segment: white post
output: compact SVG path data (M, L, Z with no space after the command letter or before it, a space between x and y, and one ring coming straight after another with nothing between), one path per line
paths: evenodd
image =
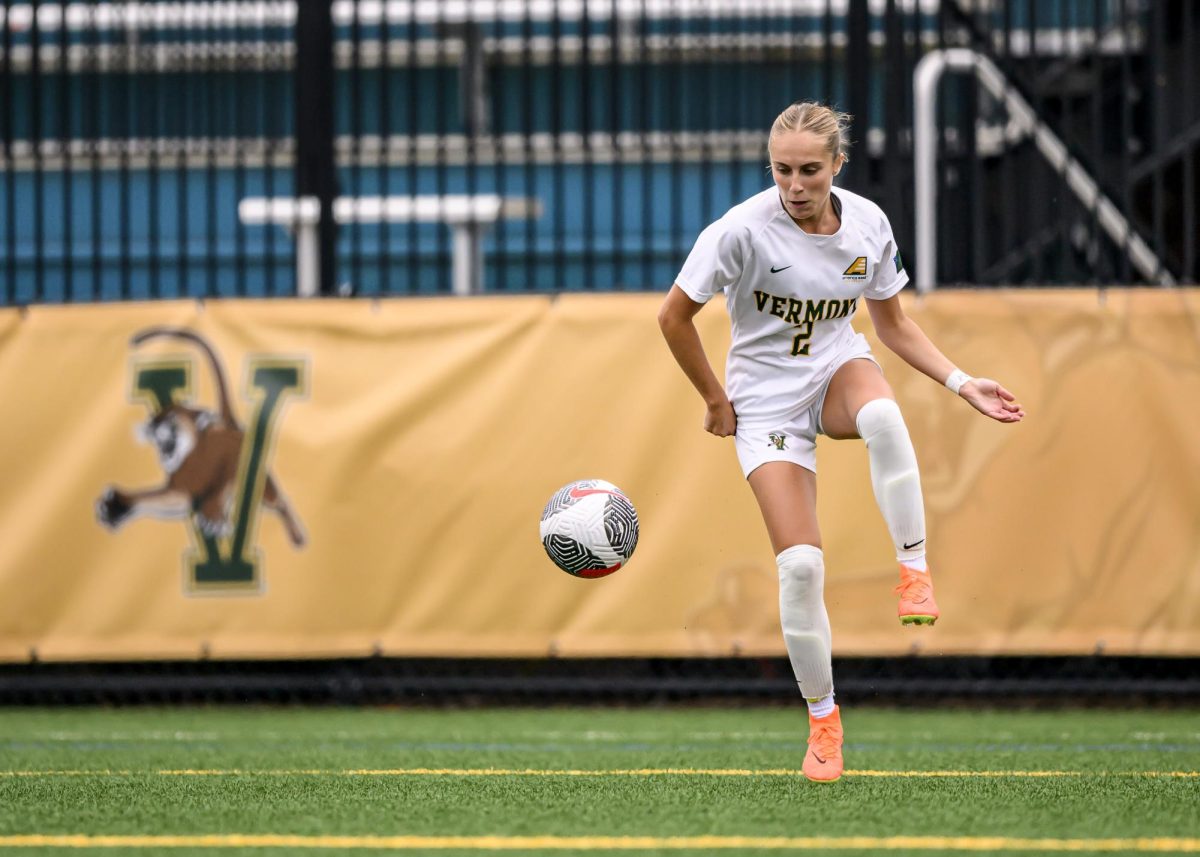
M319 228L317 223L300 223L296 229L296 263L295 261L297 295L304 298L313 297L318 293L320 266Z
M296 238L296 285L298 297L314 297L319 293L320 271L320 256L319 227L321 216L319 197L311 196L297 198L293 222Z
M453 235L453 263L452 292L456 295L469 295L481 292L483 264L482 253L482 236L485 226L473 221L451 223Z
M936 165L937 142L936 106L938 85L947 66L960 70L974 69L975 53L968 49L947 49L930 51L917 63L914 73L914 122L913 135L914 155L916 271L916 288L919 295L933 290L937 280L937 188Z

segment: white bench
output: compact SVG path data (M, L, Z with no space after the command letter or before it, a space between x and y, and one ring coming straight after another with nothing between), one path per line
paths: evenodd
M458 296L481 292L483 271L482 242L484 234L500 219L538 218L543 210L538 199L481 194L477 195L436 195L339 197L334 200L333 215L337 223L356 223L443 222L453 230L452 292ZM296 235L296 265L297 293L304 297L315 296L319 290L320 248L318 233L320 206L316 196L301 197L253 197L242 199L238 206L238 220L247 225L271 224L287 227Z

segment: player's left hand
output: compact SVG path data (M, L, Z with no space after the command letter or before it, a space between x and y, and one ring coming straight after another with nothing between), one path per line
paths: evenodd
M1000 422L1013 423L1021 421L1025 415L1022 406L1015 401L1014 395L994 380L986 378L975 378L961 386L959 394L980 412Z

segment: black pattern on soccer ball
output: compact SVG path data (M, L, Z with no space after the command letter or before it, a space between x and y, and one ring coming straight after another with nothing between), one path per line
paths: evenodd
M636 511L631 502L622 494L613 494L608 497L604 513L604 528L609 543L616 552L626 561L631 557L637 544L639 533L639 523Z
M544 538L543 545L551 560L562 569L573 575L580 576L582 572L605 570L607 566L604 561L575 539L557 534L553 534Z
M577 498L571 496L572 490L576 488L586 489L595 487L597 480L582 480L568 484L558 490L547 503L541 515L541 521L545 521L560 510L570 507L577 502Z

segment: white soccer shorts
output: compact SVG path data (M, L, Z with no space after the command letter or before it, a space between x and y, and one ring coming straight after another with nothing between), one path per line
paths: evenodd
M789 461L816 473L816 436L823 433L820 418L829 384L838 368L850 360L866 358L878 365L865 338L860 334L853 338L848 346L831 363L832 367L822 384L815 400L811 404L780 416L769 418L738 418L735 439L736 451L744 476L748 477L758 466L771 461Z

